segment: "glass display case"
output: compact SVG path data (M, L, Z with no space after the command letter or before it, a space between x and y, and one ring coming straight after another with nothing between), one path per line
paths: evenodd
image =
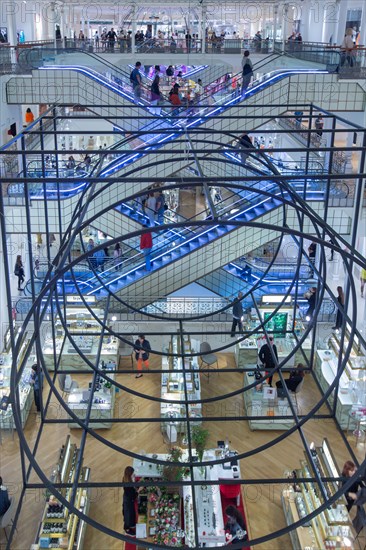
M280 362L285 359L295 346L304 333L305 328L300 318L293 318L294 308L281 308L270 321L266 325L267 331L274 335ZM259 349L266 341L262 334L257 333L237 343L235 347L235 358L237 367L247 367L248 363L256 363ZM256 310L252 309L248 320L244 324L244 331L251 331L257 327L259 321L265 321L274 312L274 307L259 307L260 319L258 317ZM294 367L296 364L304 362L304 354L309 360L311 351L311 340L308 336L304 341L300 349L283 365L288 368Z
M45 339L42 350L46 366L50 371L54 370L55 364L54 349L55 351L56 361L59 360L59 370L67 369L84 370L90 372L90 368L79 354L75 346L76 344L89 361L94 362L97 355L101 336L95 335L95 333L102 332L100 324L96 322L91 314L87 309L83 308L68 307L66 311L66 324L72 336L72 340L66 336L62 325L59 319L56 319L56 336L54 342L51 336ZM119 341L114 337L106 334L103 339L103 343L101 351L101 357L106 363L113 360L117 365L118 359ZM104 314L103 310L95 310L96 315L98 315L102 318ZM88 334L88 332L94 333L93 335Z
M13 416L12 406L9 401L10 391L10 382L12 363L12 354L4 352L0 356L0 429L14 429L15 427ZM24 427L31 409L33 401L33 388L30 384L31 376L31 367L35 361L35 355L30 355L28 359L18 386L19 390L20 408L22 427ZM28 345L25 332L23 339L18 355L19 359L16 363L21 364Z
M103 422L103 419L107 420L113 418L115 401L115 386L109 381L105 379L100 375L96 375L95 390L92 394L90 387L91 383L86 387L73 389L68 396L68 405L73 412L81 419L85 419L85 415L91 399L92 399L92 405L90 413L90 418L89 427L96 429L107 429L112 427L112 422ZM106 364L103 360L103 364L98 367L105 372L111 380L114 380L115 374L107 372L116 369L116 364L112 361ZM82 427L70 417L69 424L69 428L78 428ZM93 422L93 419L98 419L99 422Z
M180 403L187 396L188 400L196 401L200 399L201 391L198 361L198 357L174 357L169 355L162 358L162 369L168 371L162 373L161 388L161 397L173 402L169 403L161 403L161 417L168 420L161 423L161 429L163 434L167 436L170 441L174 440L176 433L185 434L187 430L186 421L178 422L173 420L186 416L186 409L185 405ZM168 354L182 354L181 343L179 336L172 336L168 349ZM198 340L190 340L187 335L184 345L184 352L188 354L196 352L200 349ZM188 406L188 413L190 418L200 418L202 415L202 407L200 403L195 403ZM190 369L192 372L185 372L184 369Z
M294 421L291 408L288 401L287 397L277 397L276 388L271 388L266 385L261 384L248 390L243 393L244 402L246 414L254 417L247 421L251 430L286 430L290 428L294 425ZM244 386L254 383L255 379L252 373L244 372ZM292 405L297 413L297 405L295 399L292 399ZM275 418L279 416L289 416L284 419ZM246 366L248 366L255 370L256 364ZM266 389L273 390L271 396ZM268 419L260 419L255 417L264 417Z
M326 509L303 526L290 533L294 550L306 547L316 549L339 549L354 548L354 538L349 515L347 511L345 498L342 496L335 505ZM311 481L307 482L297 482L295 478L313 478L311 467L306 456L300 463L301 468L292 472L292 480L282 492L282 502L287 523L290 525L316 510L323 502L322 492L318 484ZM339 470L327 440L325 438L321 447L313 447L311 451L317 472L323 477L339 477ZM338 488L337 482L324 482L322 488L327 497L333 496Z
M86 527L86 523L82 521L74 514L70 514L67 508L52 495L48 492L46 496L46 502L36 540L35 548L63 548L69 550L82 550L84 541ZM70 436L68 436L65 445L62 446L57 464L55 466L51 476L51 481L55 483L73 483L75 480L76 469L79 452L75 444L71 443ZM89 490L85 488L78 488L76 494L75 503L75 507L85 514L88 513L90 501ZM90 478L90 469L82 466L79 482L87 482ZM67 488L60 491L67 500L71 499L72 488Z

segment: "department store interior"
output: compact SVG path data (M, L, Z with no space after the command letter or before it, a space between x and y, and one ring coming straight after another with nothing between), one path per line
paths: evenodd
M0 9L0 228L1 244L0 299L0 547L15 550L50 548L74 550L204 548L279 550L365 549L366 542L366 257L366 45L366 9L359 0L242 3L208 1L169 3L136 1L130 4L11 1Z

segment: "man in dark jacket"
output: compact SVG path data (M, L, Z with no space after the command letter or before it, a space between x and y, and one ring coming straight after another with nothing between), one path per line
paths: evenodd
M252 141L250 137L247 133L245 133L240 137L239 141L239 145L242 150L240 153L241 163L245 166L247 158L250 154L250 150L255 148L253 147Z
M274 340L273 336L268 336L269 344L267 343L262 346L259 352L259 358L266 370L266 374L276 366L276 362L278 362L278 354L276 345L274 344ZM268 379L270 387L272 387L272 380L273 376L270 376Z
M143 376L142 372L142 365L143 363L148 370L149 366L149 354L151 347L149 341L144 338L146 337L142 334L139 334L134 346L135 356L137 362L137 366L138 374L136 374L135 378L139 378Z
M231 330L231 337L235 337L235 332L237 324L239 329L240 334L243 330L242 319L243 315L243 311L242 300L243 295L240 291L238 295L234 300L233 303L233 310L232 312L233 316L233 320Z

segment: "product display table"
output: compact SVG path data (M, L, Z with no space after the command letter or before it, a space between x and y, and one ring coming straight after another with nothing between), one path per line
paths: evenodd
M161 417L168 420L161 423L161 432L166 435L170 441L174 442L178 433L185 434L187 430L187 422L168 421L181 418L186 416L186 406L180 402L185 399L186 392L189 400L195 401L200 400L201 390L198 360L197 356L184 358L164 356L162 359L162 369L167 370L167 372L162 373L161 386L161 397L172 402L168 403L161 403ZM195 403L188 406L188 413L190 418L195 418L200 419L202 415L202 407L200 403ZM194 353L199 350L200 344L198 340L190 340L186 341L185 348L186 353ZM177 337L173 336L169 348L165 351L171 353L176 353L179 347L179 343ZM184 369L193 370L198 372L177 372Z
M68 395L68 405L73 412L81 419L85 419L85 416L91 396L93 400L90 416L89 428L97 429L106 429L111 428L113 424L110 422L92 422L93 419L101 420L105 419L107 420L113 418L115 401L115 387L110 384L100 377L96 385L98 390L94 392L92 397L89 388L76 388ZM70 417L69 424L69 428L78 428L82 427ZM114 379L114 374L109 374L110 379ZM108 374L108 369L105 373Z
M290 428L294 425L294 421L292 417L292 412L287 398L268 398L265 393L266 384L261 391L257 391L255 387L244 392L244 401L246 414L254 417L248 421L251 430L286 430ZM250 376L246 371L244 374L244 385L246 386L253 383L255 380L254 376ZM289 419L276 419L277 416L289 416ZM268 419L256 419L257 416L268 416ZM246 366L255 369L257 365L248 365ZM296 403L294 399L292 402L296 411Z
M60 355L60 370L67 369L85 370L90 372L90 367L88 366L68 339L62 347L64 336L55 338L56 352L56 358L58 359ZM74 339L78 346L89 361L94 362L98 352L100 337L96 336L75 336ZM100 358L105 362L114 361L116 364L118 360L118 342L113 339L108 342L105 337L102 347ZM43 354L46 366L50 371L54 370L54 358L52 344L52 340L46 340L43 349Z

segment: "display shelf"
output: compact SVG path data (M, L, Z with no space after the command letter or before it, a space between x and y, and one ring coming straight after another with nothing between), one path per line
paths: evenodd
M193 401L200 400L201 391L198 361L197 357L173 357L168 355L162 358L162 369L169 372L162 373L161 384L161 397L172 402L169 403L161 403L161 417L168 420L161 423L161 429L163 434L167 436L169 440L173 441L176 433L186 434L187 429L187 423L183 421L181 422L169 422L169 419L178 419L181 417L186 417L186 405L179 403L185 399L186 391L188 399ZM180 338L174 335L171 339L168 350L169 354L178 354L182 353L181 348ZM188 414L191 419L201 418L202 414L202 407L200 403L195 403L188 406ZM187 336L184 345L184 351L187 355L199 350L199 340L190 340ZM176 372L185 369L197 371L198 372Z
M114 414L115 396L115 386L110 382L106 380L101 376L96 375L95 390L92 396L89 387L73 389L68 396L68 405L73 412L81 419L85 419L85 415L88 408L90 399L93 399L90 415L89 427L96 429L109 429L114 425L110 422L93 422L93 419L104 420L112 419ZM109 362L108 365L99 366L112 381L115 377L113 372L108 372L116 369L116 364L113 362ZM69 428L82 428L70 416L69 423Z
M287 398L276 398L276 390L274 387L275 397L272 399L267 398L263 390L267 386L260 384L259 392L255 387L244 392L243 396L246 414L254 417L247 421L251 430L286 430L294 426L294 420L292 415L292 411ZM250 376L246 371L244 374L244 387L252 384L255 380L254 376ZM276 416L285 416L288 415L289 419L276 419ZM263 419L256 419L257 416L267 416L269 420ZM292 400L292 405L297 413L296 401ZM247 366L254 371L257 365L253 364Z
M346 502L343 496L334 505L326 509L308 522L310 524L292 531L291 538L294 550L306 547L322 549L340 548L338 549L354 548L354 536L351 525L351 521L346 506ZM309 464L307 455L305 453L305 459L300 462L301 467L296 472L292 485L287 487L282 494L282 503L286 519L288 525L313 512L323 504L322 493L318 484L311 481L311 468ZM339 471L328 443L325 438L321 447L315 447L312 443L311 450L313 460L318 473L322 477L339 477ZM328 498L332 497L338 489L337 483L322 483L322 487ZM297 482L295 478L309 478L309 482Z
M36 543L32 548L57 548L71 550L82 550L86 527L84 521L80 522L78 517L74 514L69 514L68 509L64 506L52 495L48 493L46 502L38 532ZM79 456L79 451L75 444L71 443L70 436L68 436L60 452L59 459L55 467L51 476L51 482L74 483L75 479L77 461ZM87 514L89 507L89 490L84 488L80 488L76 490L75 503L75 507L80 511ZM89 480L90 476L90 469L82 466L80 476L80 482L85 482ZM69 502L72 492L72 488L59 490Z
M10 393L10 383L12 364L12 354L3 352L0 356L0 401L1 405L0 412L0 429L14 429L15 427L12 409L12 405L7 403ZM35 360L35 356L30 354L18 385L19 393L20 412L22 427L24 428L32 406L33 400L33 388L30 383L31 379L31 367ZM24 356L25 350L28 344L28 340L24 339L19 351L19 362L17 359L17 364L20 365Z

